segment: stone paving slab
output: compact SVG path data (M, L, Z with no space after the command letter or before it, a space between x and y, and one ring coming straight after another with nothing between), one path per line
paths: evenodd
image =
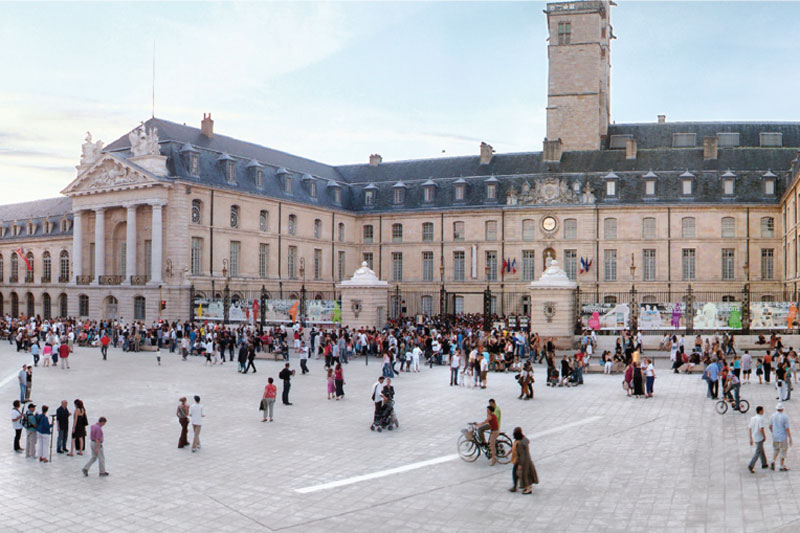
M537 367L536 399L521 402L512 374L490 374L488 390L448 386L449 372L440 367L396 378L399 431L377 433L369 431L372 414L370 392L380 367L357 359L345 367L345 401L328 401L321 361L311 360L311 374L294 379L290 406L276 405L276 422L261 424L258 403L268 376L276 377L283 363L257 360L258 374L238 375L234 365L205 366L199 357L183 363L177 355L164 354L164 364L158 367L152 353L127 354L113 349L104 363L96 349L80 348L71 359L72 370L36 368L33 399L54 409L61 399L83 398L91 421L104 414L109 420L105 429L108 478L83 477L79 471L87 458L57 456L46 466L11 452L11 429L7 426L8 446L0 452L0 531L362 531L378 529L397 531L772 531L800 526L800 456L790 448L788 463L798 471L749 473L745 467L751 452L747 438L749 414L716 414L698 375L673 375L659 361L655 399L627 399L618 376L588 375L585 386L574 388L545 388L543 368ZM503 410L503 430L509 433L518 424L532 437L532 450L541 481L531 497L509 493L510 466L490 467L484 458L472 464L457 460L302 495L295 490L451 455L462 425L482 417L488 397L495 397ZM176 448L179 427L174 416L177 397L201 394L207 415L199 454ZM29 358L0 343L0 380L11 375ZM744 385L743 397L772 411L776 400L772 386ZM15 379L0 388L7 405L19 394ZM800 411L789 401L786 411L793 423L800 424Z

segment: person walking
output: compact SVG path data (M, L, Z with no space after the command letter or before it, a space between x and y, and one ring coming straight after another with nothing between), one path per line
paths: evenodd
M22 368L18 374L18 379L20 390L20 404L24 404L28 396L27 391L27 365L23 364Z
M458 386L458 375L461 363L461 355L460 350L457 349L450 361L450 386Z
M26 430L26 458L36 458L37 433L37 416L35 412L36 405L32 403L29 403L25 415L23 424Z
M70 351L69 347L66 343L62 343L59 347L58 352L61 362L61 369L70 369L69 363L69 359Z
M108 348L111 341L107 334L104 332L100 340L101 348L101 352L103 360L107 360Z
M343 369L340 363L336 363L335 369L333 375L334 382L335 386L335 399L337 400L344 399L345 394L343 389L345 382L343 374Z
M107 422L106 418L101 416L96 424L92 425L90 429L90 444L92 455L90 459L82 470L85 477L88 477L89 470L96 460L99 462L99 476L106 477L110 474L105 469L104 444L104 438L103 427Z
M67 443L69 431L69 418L71 414L68 408L68 403L66 400L62 400L60 407L56 410L56 419L58 427L57 446L57 453L61 454L67 452Z
M327 400L334 399L336 390L333 374L333 368L328 367L326 374L326 380Z
M204 418L205 416L203 407L200 403L200 396L196 395L194 397L195 403L189 408L189 415L193 430L192 453L196 452L201 447L200 442L200 435Z
M517 492L517 485L519 484L523 494L531 494L533 484L539 484L538 475L531 457L529 444L529 440L523 433L520 427L516 427L513 432L514 441L512 447L512 478L514 485L509 492Z
M307 363L309 354L309 350L304 341L301 341L299 352L299 358L300 362L301 372L304 375L310 372L307 366Z
M282 402L285 405L293 405L289 400L289 393L291 386L290 380L295 374L295 370L290 369L290 363L286 362L284 369L280 372L278 377L283 381Z
M770 430L772 434L773 442L773 458L770 467L774 472L775 468L775 462L780 455L780 471L786 471L790 470L785 466L785 460L788 448L792 443L792 439L788 417L783 412L783 404L779 402L776 406L776 411L770 418Z
M12 427L15 433L13 444L13 450L18 453L22 452L24 450L20 445L20 441L23 427L22 423L23 415L21 407L22 403L18 400L14 400L12 407L11 416Z
M273 416L274 406L276 398L277 388L274 384L273 377L268 377L268 383L265 387L264 393L262 399L261 409L263 412L262 422L266 422L268 419L271 423L273 420Z
M254 365L254 361L256 353L255 352L255 348L253 343L242 343L247 345L247 365L244 372L245 375L252 366L253 374L257 372L256 368Z
M25 400L26 402L30 401L31 397L32 389L32 380L33 368L30 364L26 367L25 386Z
M748 465L748 470L754 474L754 467L757 460L761 459L761 468L765 469L769 467L766 455L763 448L764 443L766 438L764 417L763 416L764 410L763 406L757 406L755 415L751 418L749 423L750 445L755 447L755 451Z
M39 452L39 461L45 463L49 462L48 456L52 426L48 418L47 413L49 409L47 405L43 405L40 413L36 418L36 427Z
M181 428L181 432L179 438L178 448L183 448L189 444L188 439L189 412L189 408L186 397L180 397L176 413Z

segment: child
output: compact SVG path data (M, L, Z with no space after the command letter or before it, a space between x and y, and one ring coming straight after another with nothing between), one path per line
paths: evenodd
M759 385L763 383L762 378L764 372L763 369L763 362L762 358L757 358L757 368L756 373L758 377L759 381Z
M327 371L327 400L334 399L336 390L335 387L335 383L333 375L333 368L329 367Z

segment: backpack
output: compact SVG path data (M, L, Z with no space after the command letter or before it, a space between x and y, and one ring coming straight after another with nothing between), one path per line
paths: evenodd
M37 415L32 413L28 412L23 417L21 421L23 428L28 429L35 429L37 426Z

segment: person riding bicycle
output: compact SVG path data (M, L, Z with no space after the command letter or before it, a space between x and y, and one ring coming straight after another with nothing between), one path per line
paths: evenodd
M739 409L739 403L740 381L734 372L728 372L725 381L725 385L726 397L734 401L733 407L734 411Z
M493 465L497 463L496 452L496 440L499 434L499 423L498 418L492 405L487 405L487 418L477 426L479 440L483 443L485 443L484 433L487 429L490 430L489 445L489 449L491 460L490 465Z

